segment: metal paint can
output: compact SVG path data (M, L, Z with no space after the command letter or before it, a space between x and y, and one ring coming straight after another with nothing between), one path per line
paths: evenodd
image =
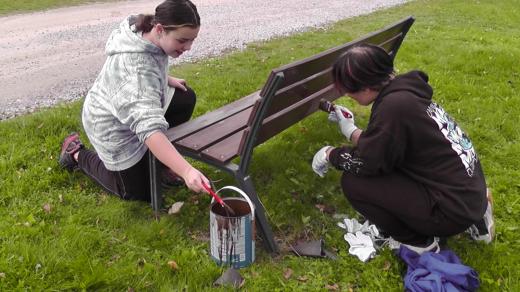
M211 257L218 265L236 268L243 268L253 263L255 256L255 228L254 205L246 194L241 190L233 186L226 186L217 191L217 194L225 190L230 190L242 196L240 197L229 197L225 198L220 194L225 203L236 213L232 216L227 213L225 208L220 205L216 201L212 200L210 210L210 253Z

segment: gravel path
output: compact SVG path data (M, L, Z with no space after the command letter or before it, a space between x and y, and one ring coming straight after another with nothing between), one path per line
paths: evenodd
M130 13L153 13L155 6L163 1L138 0L132 1L88 5L51 10L43 12L0 17L0 83L0 121L44 107L48 107L60 102L75 100L85 95L103 64L104 60L104 44L112 29ZM191 51L175 61L175 63L190 61L209 56L217 55L230 49L243 49L249 42L268 39L274 36L286 35L325 25L338 20L401 4L407 0L264 0L194 0L201 16L202 23L201 32Z

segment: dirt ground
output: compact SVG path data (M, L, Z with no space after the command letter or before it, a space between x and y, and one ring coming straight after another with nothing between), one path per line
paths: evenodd
M49 106L63 100L72 100L79 95L84 94L100 69L104 60L104 44L112 28L125 16L133 12L141 12L151 11L159 1L133 1L103 4L99 4L58 9L35 13L14 15L2 18L0 29L0 65L2 69L0 75L0 119L10 117L38 107Z
M156 6L163 1L149 0L130 1L103 3L56 9L40 12L0 17L0 67L0 121L42 107L48 107L60 102L75 100L85 95L103 64L104 60L104 45L112 29L129 14L153 13ZM326 6L322 0L195 0L202 20L201 32L192 50L175 62L187 61L206 56L217 55L230 49L242 49L248 42L268 39L274 36L285 35L313 27L321 26L337 20L400 4L406 0L328 0Z

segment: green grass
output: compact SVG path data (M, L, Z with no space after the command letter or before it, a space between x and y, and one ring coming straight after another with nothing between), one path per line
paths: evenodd
M150 207L143 203L122 201L105 193L79 173L71 175L57 168L56 158L62 138L71 131L81 129L80 117L81 101L0 123L0 271L0 290L100 290L121 291L132 287L137 291L208 290L222 271L210 259L208 253L208 197L181 190L170 192L167 197L168 205L178 200L186 202L180 214L155 221ZM519 223L520 213L519 129L520 101L516 94L520 86L518 63L520 56L520 1L417 1L398 7L343 21L329 28L251 45L244 51L175 68L175 75L185 78L199 94L196 116L261 88L270 69L313 54L360 36L411 14L417 18L396 59L396 65L400 72L418 68L428 72L435 91L435 100L442 104L468 133L475 145L495 199L496 240L490 245L478 244L463 236L450 239L449 245L465 263L479 271L483 291L520 291L519 253L520 247ZM317 113L256 149L251 169L253 180L269 214L277 238L283 241L293 241L298 238L324 238L329 247L338 249L339 261L298 258L286 252L272 258L257 245L257 259L254 265L239 271L246 279L246 291L326 290L326 285L337 284L343 291L402 291L405 265L387 250L368 263L362 263L348 254L348 247L330 215L320 213L314 204L321 203L335 207L338 213L354 214L338 187L339 172L332 172L322 179L313 174L309 164L313 154L324 144L340 145L341 139L335 126L327 123L325 115ZM341 102L355 110L360 126L366 126L369 110L358 106L344 98ZM225 174L198 164L213 179L224 179L220 186L233 182ZM168 260L175 260L180 268L173 272L167 265ZM294 272L290 279L284 279L283 272L290 267ZM51 206L50 213L44 210L45 203Z
M0 0L0 16L8 14L42 10L60 7L76 5L89 3L104 2L113 2L119 0Z

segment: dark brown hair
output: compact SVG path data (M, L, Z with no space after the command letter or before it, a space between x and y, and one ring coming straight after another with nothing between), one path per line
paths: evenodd
M365 89L380 90L392 79L394 74L393 59L389 56L385 50L378 46L367 44L360 44L349 49L337 59L333 66L332 74L336 89L342 93L355 93Z
M174 30L181 27L189 27L196 28L200 26L200 18L196 6L189 0L166 0L156 7L155 11L155 15L148 15L140 14L137 19L135 25L137 31L147 32L151 31L154 25L161 24L167 30Z

